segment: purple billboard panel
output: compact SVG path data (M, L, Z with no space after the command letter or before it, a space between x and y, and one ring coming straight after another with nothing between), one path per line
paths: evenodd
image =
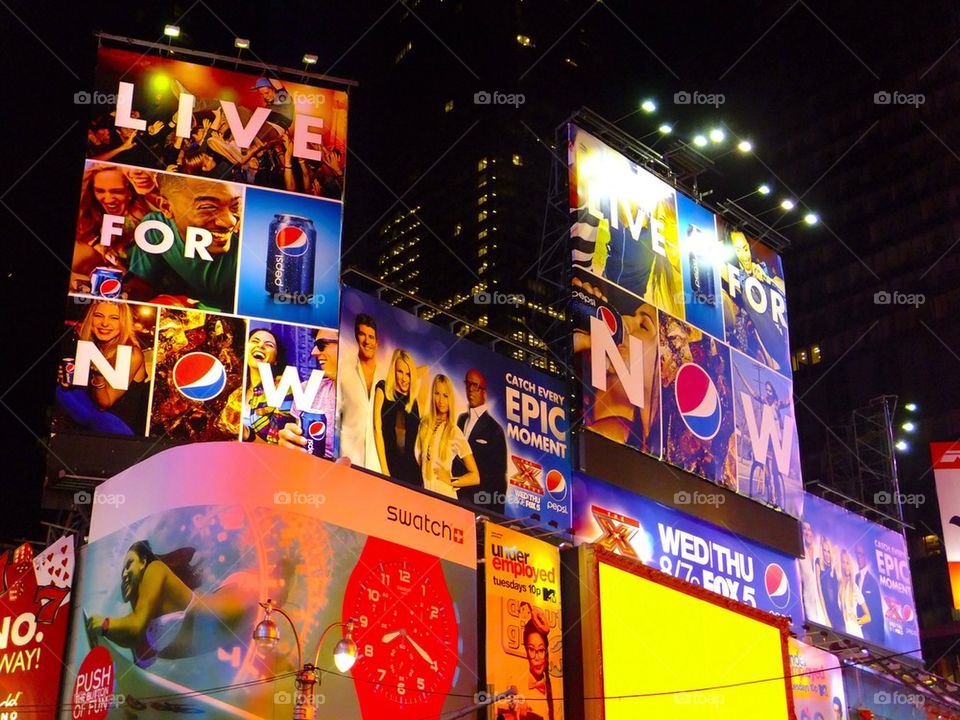
M899 653L909 653L920 658L920 642L906 542L901 534L863 518L816 496L805 494L803 511L803 537L805 556L800 562L804 594L804 610L807 620Z

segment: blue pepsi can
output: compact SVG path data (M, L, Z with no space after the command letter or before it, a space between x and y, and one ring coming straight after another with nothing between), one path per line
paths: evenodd
M596 310L596 317L603 322L612 335L615 344L619 345L623 343L624 333L624 325L621 313L615 309L612 305L605 303L600 303Z
M307 441L306 450L311 454L317 457L326 457L326 449L327 419L325 413L313 413L303 411L300 415L299 421L301 430Z
M308 303L313 292L314 280L314 267L316 252L316 229L311 219L289 214L276 214L269 227L265 283L265 289L275 302L286 303Z
M106 298L117 298L121 295L122 288L123 270L116 268L103 266L95 268L90 275L91 294Z

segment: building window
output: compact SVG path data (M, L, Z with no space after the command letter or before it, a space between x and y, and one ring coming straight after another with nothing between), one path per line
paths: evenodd
M446 102L444 106L444 112L447 113L451 112L454 108L454 100L451 99Z
M412 49L412 42L408 42L400 50L395 57L395 64L399 64L406 56Z
M482 256L486 255L489 249L487 245L482 245L478 250L478 257L482 257ZM481 232L485 235L486 231L485 230Z
M455 237L459 236L461 233L462 229L462 225L461 223L457 223L454 228L453 235Z
M477 202L479 206L485 204L487 201L488 197L487 195L483 195L479 197Z
M530 48L535 47L535 41L530 37L519 33L516 37L517 42L523 47L527 47Z
M477 220L479 222L484 222L487 218L487 213L485 210L478 213Z
M486 158L482 158L478 163L477 168L478 172L485 170L487 168L488 162Z
M810 351L810 360L811 364L818 364L821 360L821 350L820 345L816 344L811 346Z
M479 175L477 186L478 188L482 188L486 186L488 181L486 174Z
M488 230L486 229L482 229L478 234L478 239L482 239L486 238L488 234Z
M512 155L512 161L513 165L518 166L523 166L524 163L521 155L516 153Z

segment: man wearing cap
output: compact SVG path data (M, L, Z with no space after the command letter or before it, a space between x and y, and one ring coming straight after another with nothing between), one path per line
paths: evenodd
M256 82L253 88L261 97L266 107L272 111L267 121L288 132L293 123L294 115L294 105L288 92L282 87L277 89L267 77L261 77Z
M318 367L323 373L323 378L307 412L322 413L326 416L328 429L326 434L324 457L333 459L335 452L333 429L336 423L336 389L338 354L338 337L329 337L329 331L319 330L316 336L314 347L311 353ZM278 444L283 447L306 448L307 441L298 422L288 423L278 432ZM294 403L291 413L298 421L302 410ZM305 390L309 382L302 382L301 387Z
M461 502L474 502L474 498L488 496L490 510L503 514L506 489L507 456L504 431L497 421L490 415L487 408L486 379L479 370L469 369L464 379L469 411L458 415L457 424L467 438L478 468L480 479L479 486L459 489L458 495Z

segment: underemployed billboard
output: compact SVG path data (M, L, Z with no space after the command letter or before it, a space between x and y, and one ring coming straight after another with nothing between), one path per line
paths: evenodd
M434 718L468 703L477 689L476 591L476 529L472 513L344 466L260 444L208 443L175 447L152 457L100 485L93 512L82 589L76 606L65 684L66 718L86 701L72 689L98 682L83 669L96 660L113 684L107 718L176 717L186 713L212 718L276 717L293 714L297 646L289 625L277 614L281 642L272 650L257 647L251 635L264 613L257 604L270 599L292 617L309 663L325 629L333 622L351 622L359 655L346 675L333 669L333 638L319 648L323 683L317 694L317 714L360 718L413 717Z
M912 580L906 543L904 536L811 494L805 494L802 521L804 557L799 561L803 586L804 612L807 620L896 652L921 657L918 623L913 594Z
M791 637L788 642L790 657L790 671L796 720L843 720L848 717L841 666L837 657L832 654L801 642Z
M539 515L539 524L554 522L560 531L570 527L570 470L565 383L516 361L510 360L346 285L342 290L338 384L339 453L357 466L380 472L394 479L476 507L519 519Z
M71 591L75 574L74 543L72 536L66 536L35 556L30 544L26 543L0 555L0 673L0 717L15 719L19 716L46 719L57 718L57 706L70 610Z
M618 487L575 471L573 485L576 498L574 528L576 543L593 543L611 552L640 561L663 572L701 586L710 591L768 612L788 616L796 628L802 625L801 588L796 559ZM678 493L678 501L684 501L683 493Z
M581 384L583 427L798 517L802 488L792 390L784 280L779 256L580 128L570 124L568 149L570 194L575 368Z
M490 717L535 717L563 720L562 608L560 590L560 556L557 547L509 528L487 522L484 532L486 627L486 683L496 694L515 686L517 694L490 707Z
M931 443L931 451L937 495L942 523L944 547L952 591L953 608L960 609L960 443Z
M239 439L277 443L285 426L299 426L301 409L333 420L347 104L345 91L101 46L93 93L78 93L77 102L90 104L91 115L71 266L71 276L53 424L53 432L153 438L179 442ZM331 434L317 439L329 458L335 450Z

